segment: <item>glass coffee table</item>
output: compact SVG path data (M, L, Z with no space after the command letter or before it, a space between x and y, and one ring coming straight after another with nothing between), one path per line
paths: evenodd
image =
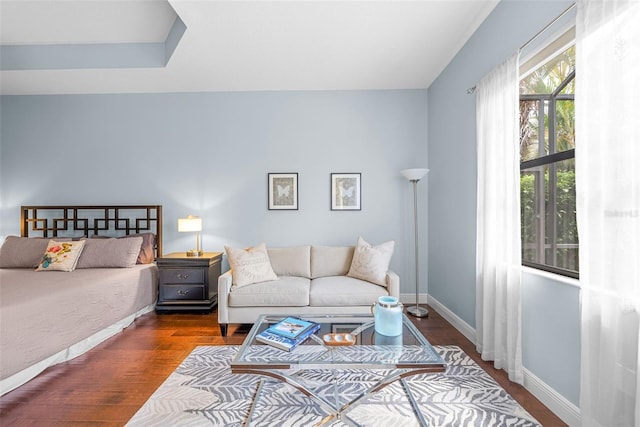
M306 315L296 316L322 325L320 330L290 352L256 341L257 334L291 314L277 315L260 315L231 363L231 372L242 374L256 374L273 378L288 384L300 391L314 401L327 415L320 424L337 419L346 424L354 425L346 414L367 399L372 394L397 381L401 382L418 421L422 426L427 424L404 378L419 374L445 372L445 362L421 333L406 316L402 315L402 334L396 337L389 337L375 333L373 316L364 314L344 315ZM380 370L380 378L354 396L341 389L341 385L335 376L336 370L366 370ZM322 338L325 334L348 333L355 338L355 344L340 346L326 345ZM319 387L317 381L307 381L304 373L313 370L327 370L326 384ZM249 425L264 384L264 380L259 383L253 402L244 424Z

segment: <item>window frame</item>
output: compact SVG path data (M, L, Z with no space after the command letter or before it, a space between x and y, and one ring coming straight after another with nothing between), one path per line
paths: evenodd
M519 102L526 101L538 101L538 117L544 118L545 101L547 102L548 132L548 150L550 154L545 154L531 160L520 162L520 172L541 166L547 166L549 170L548 186L549 200L553 200L552 207L553 211L550 216L553 220L551 225L552 229L549 234L554 237L551 243L551 249L555 256L557 248L557 202L556 191L557 187L555 165L561 161L575 159L575 148L556 153L556 145L557 135L555 130L556 120L556 101L569 100L575 102L575 94L561 94L565 87L575 79L575 68L566 77L551 94L519 94ZM523 259L521 265L572 278L579 279L579 271L570 270L552 265L533 262ZM544 253L547 247L545 239L546 231L545 227L539 227L542 231L542 244L536 242L539 254L538 259L545 259ZM545 135L544 127L538 129L538 137L539 155L545 148ZM541 223L546 226L544 217ZM524 246L523 237L521 234L521 241ZM543 208L544 216L548 213ZM553 54L547 58L554 58ZM579 242L577 247L579 255ZM544 187L544 179L541 184ZM544 194L544 188L542 188L542 194ZM544 196L541 201L544 203Z

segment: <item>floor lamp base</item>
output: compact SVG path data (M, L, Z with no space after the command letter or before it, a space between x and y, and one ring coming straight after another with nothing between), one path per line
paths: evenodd
M407 308L407 313L416 317L428 317L428 310L424 308L417 305L415 306L411 306Z

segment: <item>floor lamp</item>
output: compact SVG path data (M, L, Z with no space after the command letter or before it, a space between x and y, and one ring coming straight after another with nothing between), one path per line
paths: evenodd
M407 308L408 313L416 317L428 317L428 309L419 306L419 257L418 222L417 191L417 182L428 173L429 169L415 168L411 169L402 170L401 174L413 184L414 204L414 230L415 234L414 238L415 250L415 275L416 297L416 305Z

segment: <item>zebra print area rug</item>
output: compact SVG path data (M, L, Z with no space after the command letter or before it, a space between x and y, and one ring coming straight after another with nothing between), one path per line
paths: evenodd
M156 391L128 423L128 427L143 426L241 426L247 415L262 376L230 373L229 363L237 351L238 346L203 346L195 349ZM457 346L434 346L447 363L447 372L440 374L424 374L407 378L407 382L429 426L481 427L508 426L541 426L538 422L528 413L480 367ZM260 400L251 419L252 426L313 426L326 416L314 402L292 387L276 381L265 381ZM396 382L376 393L348 413L349 417L354 423L364 426L408 426L419 425L400 383ZM380 378L380 371L363 370L337 371L340 395L346 401ZM326 384L327 376L334 375L331 370L304 371L305 380ZM327 385L319 391L327 396L334 391L333 385ZM336 427L345 425L340 421L335 419L330 425Z

